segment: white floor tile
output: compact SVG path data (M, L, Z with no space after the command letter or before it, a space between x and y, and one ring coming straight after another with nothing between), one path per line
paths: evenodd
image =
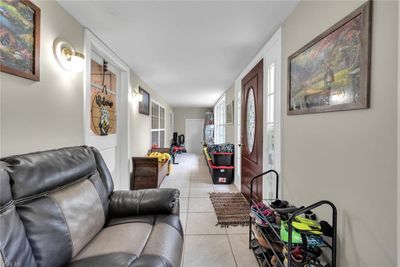
M227 235L195 235L191 236L189 234L186 238L186 243L183 267L235 267L235 264L232 252L228 240Z
M211 181L212 179L209 172L192 172L192 173L191 179L193 180L204 179L209 180Z
M213 188L214 186L214 191L217 192L239 192L239 191L236 186L232 184L226 185L215 185L214 183Z
M180 197L189 197L190 189L188 188L182 188L184 189L179 189L180 191Z
M167 188L179 188L177 189L185 188L189 188L191 183L190 180L179 181L169 180L164 180L161 185L160 187Z
M189 198L188 212L214 212L214 209L212 204L209 198L196 198L193 197Z
M193 186L190 190L190 197L209 197L209 193L214 191L213 187L211 186L212 187L202 188L193 188Z
M230 234L248 234L249 232L249 227L247 226L231 226L226 228L228 236Z
M188 211L188 202L190 200L186 197L180 197L179 202L180 200L180 212L183 212L184 213Z
M216 213L188 213L187 222L187 230L186 234L189 235L193 235L216 234L226 234L226 229L219 226L216 226L217 222L217 218L215 214Z
M258 264L254 255L252 251L249 249L248 244L248 235L244 234L240 235L228 235L229 240L231 245L235 260L237 264L237 267L258 267Z
M214 190L213 187L212 182L209 180L192 180L190 184L190 188L206 188L212 191Z
M180 214L180 218L184 234L186 234L187 218L187 213L185 212L181 212Z

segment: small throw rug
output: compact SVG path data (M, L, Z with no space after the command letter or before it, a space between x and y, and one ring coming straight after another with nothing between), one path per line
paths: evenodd
M249 204L241 193L215 192L210 193L210 198L217 216L218 221L217 225L220 225L221 227L238 226L244 226L249 225L249 215L250 209Z

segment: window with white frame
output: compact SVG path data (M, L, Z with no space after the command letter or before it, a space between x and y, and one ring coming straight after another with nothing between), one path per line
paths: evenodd
M267 82L268 80L267 89L267 94L266 98L267 104L267 118L266 122L267 132L267 169L274 169L275 161L275 104L275 63L268 66L267 73Z
M151 105L151 139L152 147L157 146L161 148L165 147L165 135L166 131L165 118L165 108L161 106L154 102L152 102Z
M226 114L225 115L226 110L225 97L222 97L217 103L214 108L214 126L215 124L214 143L216 144L220 144L225 142L225 134Z
M171 111L170 110L169 117L169 128L170 126L169 133L169 138L172 139L173 139L174 125L174 113Z

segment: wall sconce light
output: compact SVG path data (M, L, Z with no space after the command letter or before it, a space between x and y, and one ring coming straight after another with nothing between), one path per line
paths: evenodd
M133 98L135 101L140 102L143 100L143 95L139 93L141 92L138 91L138 89L132 89L132 94Z
M70 43L62 39L58 38L54 41L53 46L53 51L56 58L58 62L62 68L68 71L82 72L84 70L85 60L85 56L81 53L75 50Z

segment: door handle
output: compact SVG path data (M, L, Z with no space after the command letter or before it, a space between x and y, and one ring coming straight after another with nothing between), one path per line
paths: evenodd
M238 147L242 147L242 144L238 144Z

